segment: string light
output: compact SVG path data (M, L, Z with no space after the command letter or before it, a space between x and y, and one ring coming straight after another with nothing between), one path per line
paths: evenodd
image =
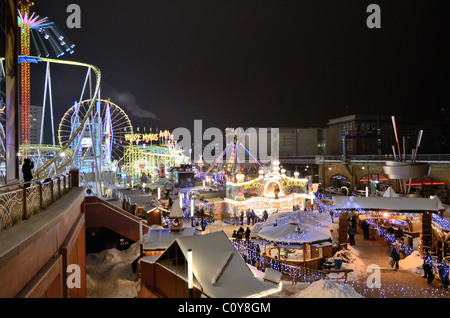
M423 288L412 287L401 284L382 284L382 288L369 288L365 280L345 281L338 282L335 280L326 276L322 273L299 266L295 266L286 264L277 259L273 259L262 254L260 250L265 250L266 246L273 242L255 242L249 241L233 240L232 243L236 249L248 263L257 266L264 265L278 271L299 281L310 283L320 279L329 280L339 284L344 291L344 285L350 286L363 297L378 298L449 298L449 292L445 289L437 289L433 287ZM369 218L370 225L376 229L377 234L390 244L397 242L399 249L406 257L414 252L413 248L407 245L402 241L397 239L378 224ZM333 205L324 203L332 198L319 193L315 193L315 200L320 212L330 212L331 218L339 216L346 211L337 210ZM449 265L445 262L429 257L429 261L433 267L440 269L448 275L449 269ZM432 221L446 231L450 230L450 221L433 214ZM383 212L357 210L360 215L381 216ZM395 212L391 215L403 215Z

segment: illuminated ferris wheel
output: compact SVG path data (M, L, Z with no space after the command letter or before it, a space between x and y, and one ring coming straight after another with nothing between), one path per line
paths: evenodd
M101 99L96 102L95 110L88 120L88 124L83 131L79 132L71 146L72 150L76 153L78 164L83 170L83 166L89 165L92 160L92 156L96 154L102 158L102 165L104 168L109 166L114 162L118 162L123 159L124 148L131 143L125 139L125 134L131 133L133 129L129 117L119 106L108 100ZM58 134L58 140L61 146L65 146L70 140L80 123L86 116L91 100L85 100L75 104L64 114L59 125ZM76 144L79 149L73 149Z

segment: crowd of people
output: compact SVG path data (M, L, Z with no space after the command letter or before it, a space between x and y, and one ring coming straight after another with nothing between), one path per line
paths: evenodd
M268 213L265 209L263 212L261 218L257 216L254 210L252 209L248 209L245 211L245 215L244 216L244 211L241 211L239 215L239 223L240 225L244 225L244 218L246 218L246 221L247 225L253 225L256 223L261 222L265 222L268 217Z
M250 228L248 226L246 230L241 226L237 231L235 229L233 232L232 237L236 239L236 240L240 240L244 238L245 238L246 241L248 241L250 240L250 236L251 232Z
M449 265L445 260L441 260L433 258L429 253L425 253L423 257L423 265L422 265L424 272L423 278L427 278L427 285L431 285L437 275L441 281L441 283L443 288L448 289L449 283Z

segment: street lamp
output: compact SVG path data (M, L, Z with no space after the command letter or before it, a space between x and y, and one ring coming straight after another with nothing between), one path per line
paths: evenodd
M188 249L187 256L187 266L188 278L188 282L189 298L193 298L193 278L192 259L192 249Z
M191 214L190 212L191 216L191 226L195 225L194 224L193 220L194 216L194 198L192 198L191 201Z

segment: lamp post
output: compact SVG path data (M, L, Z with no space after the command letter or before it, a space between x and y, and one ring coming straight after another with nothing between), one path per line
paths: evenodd
M140 245L140 257L144 256L143 255L143 245L144 241L143 232L143 221L141 218L139 221L139 229Z
M191 216L191 226L195 225L194 224L193 222L194 214L194 198L191 198L191 214L190 212Z
M193 298L193 278L192 259L192 249L188 249L187 259L188 257L187 263L188 281L189 298Z
M183 194L180 190L179 195L179 200L180 208L183 208Z

